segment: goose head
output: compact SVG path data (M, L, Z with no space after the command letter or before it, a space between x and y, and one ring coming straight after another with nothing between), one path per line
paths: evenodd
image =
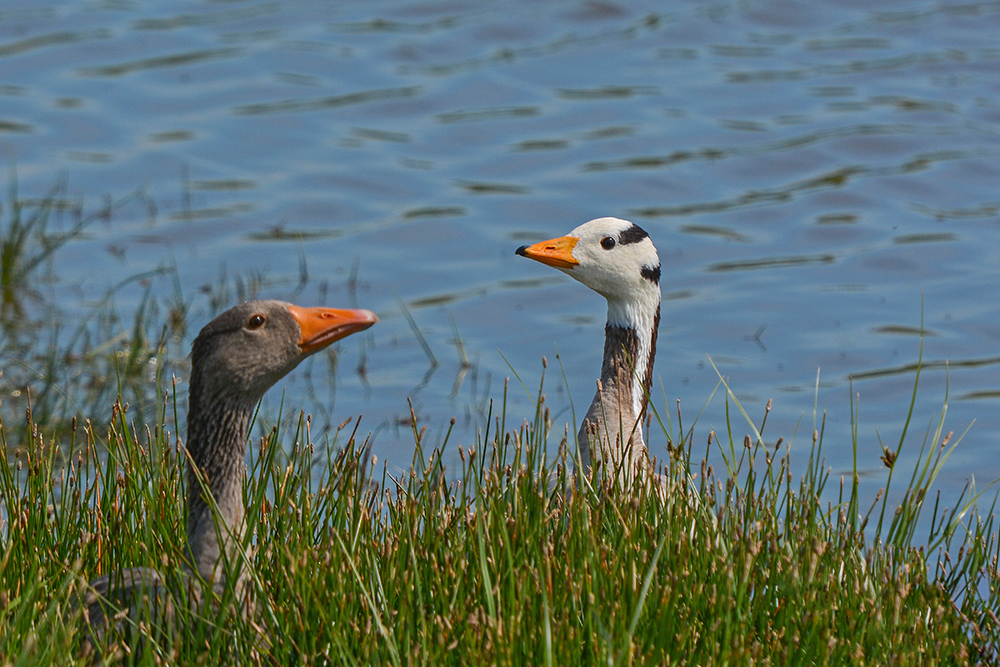
M257 300L240 304L219 315L201 330L192 345L192 385L211 395L232 397L242 404L256 404L268 389L310 355L351 334L368 328L379 320L371 311L322 308L304 308L280 301Z
M660 264L657 252L647 233L640 227L629 221L611 217L604 217L584 223L565 236L518 248L516 254L530 258L558 269L605 297L609 304L608 324L634 328L650 326L652 314L658 310L660 299Z
M607 217L592 220L578 227L565 236L518 248L515 253L557 268L605 297L608 304L608 318L605 330L604 360L597 393L582 423L578 437L582 465L589 468L593 451L608 469L617 469L628 479L634 471L645 468L648 462L641 424L652 379L660 308L660 264L657 252L646 232L633 222Z

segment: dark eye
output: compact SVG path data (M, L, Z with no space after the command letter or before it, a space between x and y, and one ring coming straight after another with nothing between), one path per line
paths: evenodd
M600 241L602 247L607 250L610 250L615 247L616 243L615 239L609 236L604 238Z
M257 329L261 327L265 324L266 320L265 316L259 313L251 316L246 324L249 329Z

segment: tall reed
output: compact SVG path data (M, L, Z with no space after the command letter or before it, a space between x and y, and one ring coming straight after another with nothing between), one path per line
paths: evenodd
M72 603L89 578L121 565L147 565L166 573L179 595L183 557L183 452L166 424L175 423L177 408L169 394L153 424L134 424L120 402L106 424L76 424L67 434L38 428L29 418L9 429L22 431L28 444L0 463L0 664L66 664L121 660L146 664L736 664L834 664L841 665L996 664L1000 639L995 500L978 510L981 497L969 490L947 511L932 487L950 442L942 427L930 433L900 502L860 497L856 483L830 489L820 420L806 461L792 461L791 447L765 438L766 415L757 423L702 437L709 455L700 460L692 428L662 427L671 444L660 481L624 489L573 479L567 426L554 424L540 385L532 418L512 428L503 401L474 435L449 430L442 443L428 443L415 419L413 465L397 477L370 459L361 427L350 420L315 444L309 418L301 413L270 425L260 416L245 495L252 548L247 562L229 564L248 572L246 599L221 601L186 616L167 634L141 621L142 642L112 637L88 656L83 625ZM726 386L721 395L731 416L746 414ZM916 529L930 522L929 540L917 538ZM53 449L73 451L63 465Z

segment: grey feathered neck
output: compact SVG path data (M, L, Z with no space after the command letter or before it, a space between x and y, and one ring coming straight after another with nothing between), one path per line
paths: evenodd
M242 488L246 475L246 450L249 425L258 397L249 397L208 385L203 372L192 375L189 398L187 449L190 457L187 476L188 546L192 568L198 571L202 578L220 588L225 586L222 558L225 544L225 555L230 559L237 557L237 546L241 543L244 512ZM212 509L213 503L219 508L217 518ZM223 544L218 540L222 532Z

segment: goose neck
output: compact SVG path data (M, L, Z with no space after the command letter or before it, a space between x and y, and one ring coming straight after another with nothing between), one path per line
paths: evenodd
M207 582L219 583L223 552L230 557L234 555L241 538L244 509L242 487L246 472L246 444L252 408L227 399L224 395L205 395L193 382L189 406L187 448L189 455L187 509L188 546L192 565Z
M652 379L652 374L660 314L660 306L658 297L650 301L635 300L626 302L609 300L608 321L606 327L604 362L602 369L602 382L608 382L611 378L626 370L632 379L627 384L634 416L638 419L644 412Z

